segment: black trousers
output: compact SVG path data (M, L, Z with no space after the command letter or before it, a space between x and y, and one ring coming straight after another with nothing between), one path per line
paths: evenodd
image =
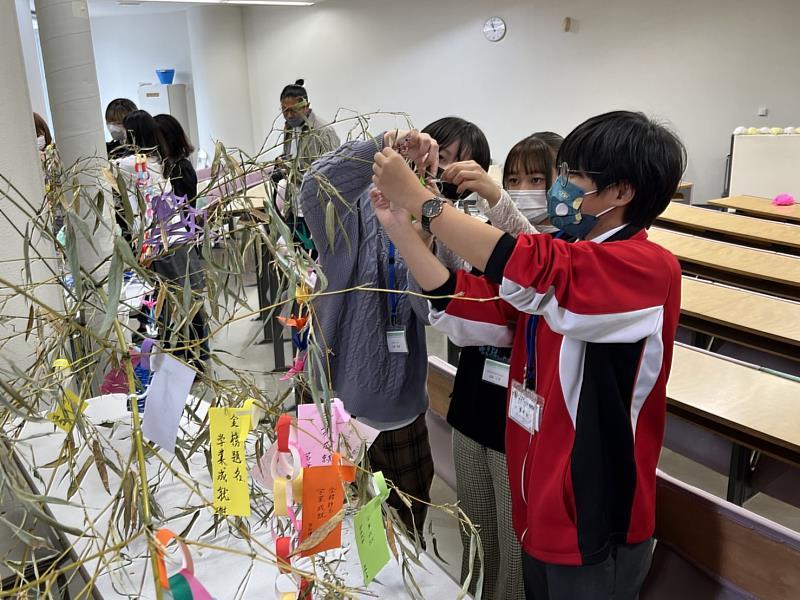
M653 547L653 539L641 543L616 546L605 561L594 565L576 566L556 565L540 561L523 551L522 556L522 563L525 593L528 600L636 600L651 564Z

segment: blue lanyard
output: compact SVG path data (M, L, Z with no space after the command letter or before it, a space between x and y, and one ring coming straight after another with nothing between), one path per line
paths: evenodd
M526 332L526 357L527 361L525 377L525 385L526 389L535 390L536 376L535 362L536 360L536 338L539 319L539 315L531 315L527 323ZM564 233L560 231L554 236L557 239L563 238Z
M390 241L388 251L388 281L389 287L392 291L390 294L391 318L391 325L393 326L397 324L398 307L400 300L400 295L394 291L396 291L396 270L395 257L396 251L394 243Z
M528 320L526 331L526 355L527 361L525 379L525 385L526 389L535 390L536 374L535 366L536 352L536 339L539 315L531 315Z

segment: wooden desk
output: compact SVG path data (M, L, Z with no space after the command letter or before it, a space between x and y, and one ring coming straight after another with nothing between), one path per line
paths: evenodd
M707 281L684 277L682 282L681 325L700 333L794 360L800 361L800 303L761 294Z
M800 252L800 227L794 224L769 222L762 219L684 205L673 201L657 220L662 226L688 232L698 232L705 237L729 240L744 244L796 253Z
M693 183L684 181L681 181L678 187L674 196L675 200L684 204L691 205L692 199L693 187Z
M650 239L672 252L680 261L684 272L697 275L766 293L796 300L800 298L800 258L773 252L744 247L733 244L716 241L653 227L648 233Z
M753 196L736 196L732 197L709 200L709 204L725 208L764 219L787 222L791 222L800 224L800 204L796 204L792 206L773 206L770 199Z
M800 464L800 383L765 372L715 355L675 344L672 368L667 388L667 397L670 412L741 444L761 451L796 465Z

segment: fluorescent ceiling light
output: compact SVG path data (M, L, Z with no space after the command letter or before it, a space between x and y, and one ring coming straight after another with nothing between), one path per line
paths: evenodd
M145 3L180 3L225 5L223 4L240 5L253 5L276 6L311 6L316 3L312 1L275 0L139 0L135 3L147 4ZM128 4L124 1L119 4Z

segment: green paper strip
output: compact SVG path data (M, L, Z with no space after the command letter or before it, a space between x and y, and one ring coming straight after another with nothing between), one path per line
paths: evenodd
M373 473L373 482L377 490L377 495L378 501L377 503L381 504L387 500L390 494L384 477L381 471Z
M193 600L193 595L188 582L184 576L180 572L171 576L168 581L172 595L174 600Z

